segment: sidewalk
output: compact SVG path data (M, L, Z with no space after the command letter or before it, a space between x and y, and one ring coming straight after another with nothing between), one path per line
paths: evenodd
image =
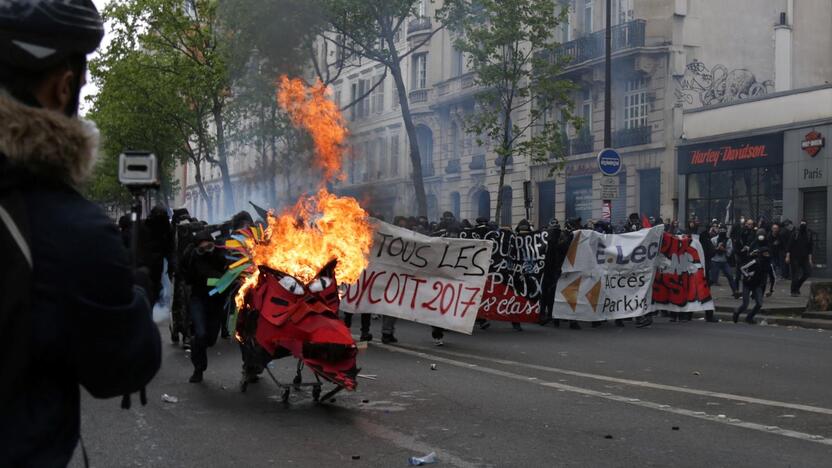
M778 279L773 296L764 298L764 305L761 311L756 317L758 322L765 320L769 325L794 326L810 328L832 329L832 312L807 312L806 307L810 296L812 279L808 280L801 289L801 297L790 297L790 281ZM716 315L722 320L732 320L732 315L741 303L741 299L734 299L728 286L727 281L724 276L720 278L720 285L713 286L711 290L716 307ZM749 309L753 308L755 302L751 299Z

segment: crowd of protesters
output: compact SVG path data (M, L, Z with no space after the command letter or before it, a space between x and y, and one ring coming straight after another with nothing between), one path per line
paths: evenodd
M546 230L548 243L541 276L540 325L560 326L560 320L553 318L556 286L574 230L587 229L606 234L633 232L655 226L663 226L665 232L675 235L698 235L703 248L706 276L710 286L719 286L720 279L724 277L734 297L743 301L732 317L735 323L747 311L753 299L754 306L744 319L751 324L763 305L764 297L773 295L776 278L791 279L791 294L798 297L802 285L811 273L813 237L804 220L796 226L789 222L769 223L745 219L735 224L726 225L715 220L703 226L695 217L682 228L678 222L631 214L625 221L615 224L605 220L583 222L580 218L571 218L562 225L555 218L538 230L525 218L514 228L499 225L488 217L479 217L472 224L468 219L459 220L450 212L446 212L435 223L423 216L396 216L392 221L394 225L431 237L465 238L465 231L514 231L517 235ZM209 297L208 288L192 285L204 285L206 278L220 277L227 261L212 248L234 230L252 224L252 217L244 211L224 225L210 226L189 216L186 210L176 210L169 225L167 214L157 208L152 210L139 232L144 241L139 243L137 264L151 272L152 282L149 293L152 301L160 299L162 263L168 261L168 274L174 280L171 329L171 338L175 343L182 339L185 347L190 349L195 372L190 381L199 382L207 365L206 348L213 345L218 335L228 337L226 324L227 306L222 297ZM392 345L398 341L395 335L396 318L384 316L382 320L381 342ZM360 341L373 341L371 314L358 314L360 318ZM690 321L692 313L658 312L672 321ZM441 328L431 326L431 335L436 346L443 346L445 333ZM654 313L632 319L639 328L652 325ZM129 244L129 223L126 217L120 221L125 244ZM477 319L477 326L484 331L492 325L488 320ZM354 314L344 314L344 321L348 327L352 325ZM579 321L569 320L569 329L582 329ZM707 322L719 322L710 310L706 315ZM514 331L524 331L520 322L511 322ZM627 320L617 319L614 324L622 328ZM590 322L591 327L601 327L605 322Z

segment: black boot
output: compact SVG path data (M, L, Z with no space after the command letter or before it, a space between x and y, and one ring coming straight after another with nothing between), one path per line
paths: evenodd
M580 324L576 321L572 320L574 321L570 321L569 326L570 329L575 330L580 330L581 328Z
M203 371L195 369L192 375L189 379L190 384L191 383L199 383L203 381Z

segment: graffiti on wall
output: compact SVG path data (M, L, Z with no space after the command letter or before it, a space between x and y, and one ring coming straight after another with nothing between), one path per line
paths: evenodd
M774 88L774 82L770 80L759 82L753 72L746 69L737 69L729 70L726 66L718 64L709 69L704 63L694 59L686 68L684 75L676 80L678 85L675 93L678 106L691 106L700 104L706 106L731 102L766 95Z

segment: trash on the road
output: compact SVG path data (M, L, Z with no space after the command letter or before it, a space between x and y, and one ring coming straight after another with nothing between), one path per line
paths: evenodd
M678 431L680 430L679 426L673 426L672 429L674 431Z
M796 415L792 414L784 414L779 416L781 418L796 418Z
M178 403L178 398L174 396L166 394L162 394L161 399L162 401L168 403Z
M433 370L437 370L437 368L436 364L432 363L430 366L430 369Z
M439 460L437 460L435 452L432 452L422 457L410 457L408 460L408 464L411 466L419 466L436 463Z
M721 418L726 418L727 416L723 414L720 414L716 417Z
M360 460L360 455L353 455L352 458L354 460Z
M362 374L358 374L358 377L370 380L377 380L377 376L376 375Z
M364 399L363 401L362 399L362 403L369 403L369 400L368 399Z
M605 435L604 438L607 439L613 439L613 436L608 434L609 435Z
M693 373L691 374L698 376L702 375L701 374L701 372L697 371L693 371Z
M763 319L758 323L758 325L763 326L767 326L768 324L767 320Z
M357 349L361 351L368 349L368 342L364 341L359 341L355 343Z

